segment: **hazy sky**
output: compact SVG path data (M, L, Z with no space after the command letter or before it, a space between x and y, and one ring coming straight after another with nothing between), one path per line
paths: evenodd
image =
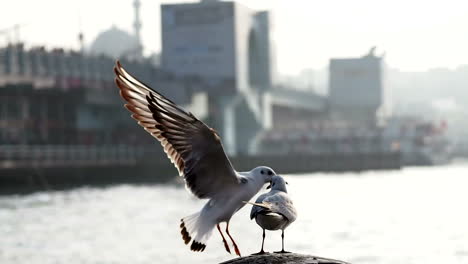
M462 0L385 0L328 0L324 1L302 0L243 0L242 3L255 9L269 9L275 13L274 37L276 41L278 68L280 72L294 74L304 68L321 68L326 66L330 57L359 56L367 52L370 47L377 45L377 53L386 52L387 63L391 66L407 71L422 71L429 68L442 67L454 68L461 64L468 64L468 0ZM133 15L132 0L6 0L1 3L0 22L0 31L16 23L24 24L20 31L20 38L30 46L34 44L56 47L78 48L77 36L80 28L85 32L85 41L89 44L100 31L107 29L114 25L128 31L132 30ZM163 3L184 1L167 1L142 0L142 36L146 54L160 50L160 12L159 5ZM0 36L0 46L7 42L8 36L4 34Z

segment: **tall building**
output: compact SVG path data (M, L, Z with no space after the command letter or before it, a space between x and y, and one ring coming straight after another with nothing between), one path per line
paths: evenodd
M385 111L388 98L386 95L385 84L385 68L383 58L375 56L372 49L368 55L358 58L331 59L329 67L329 109L331 114L334 119L375 124Z
M274 65L273 52L270 40L270 14L266 12L257 12L235 2L215 1L202 1L197 3L169 4L161 6L162 32L162 68L179 78L183 78L191 81L200 80L211 85L204 87L201 92L207 94L208 114L207 123L216 128L222 137L229 154L249 153L251 142L258 132L266 126L268 118L264 100L266 92L271 90L274 76Z
M243 90L255 89L259 90L271 87L274 74L274 64L273 53L270 43L270 15L267 11L257 12L235 2L203 1L198 3L176 4L161 5L162 19L162 67L178 76L194 76L224 83L222 94Z

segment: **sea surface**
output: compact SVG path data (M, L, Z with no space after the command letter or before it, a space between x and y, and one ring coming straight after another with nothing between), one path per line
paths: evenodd
M344 260L354 263L405 264L468 263L468 165L459 164L441 167L409 168L399 171L386 171L358 173L285 175L289 183L288 188L299 214L297 220L285 232L285 250ZM214 232L205 251L201 253L193 253L184 245L179 232L179 219L200 209L204 202L193 198L180 184L144 186L121 185L104 188L88 187L65 191L41 192L28 195L0 196L0 264L22 263L33 264L87 264L190 263L216 263L235 257L226 253L218 233ZM249 217L250 206L245 206L231 221L230 230L244 256L259 251L261 243L261 230ZM281 250L281 232L268 232L265 247L267 251Z

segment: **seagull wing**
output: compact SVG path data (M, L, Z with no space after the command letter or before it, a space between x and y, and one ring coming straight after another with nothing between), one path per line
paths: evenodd
M282 215L287 218L290 223L291 221L291 223L295 221L297 217L297 212L294 206L292 201L287 194L287 193L282 192L278 192L274 194L269 196L264 199L263 198L263 203L268 205L270 207L270 211L276 213L278 213Z
M121 95L127 103L125 107L132 113L132 117L148 132L160 142L168 157L178 170L180 176L184 177L188 189L199 198L210 198L239 183L239 179L224 151L220 138L214 129L209 127L190 113L185 111L174 103L160 94L131 76L117 61L114 71L116 75L115 81L120 90Z
M264 200L264 199L268 197L269 193L265 193L261 195L257 198L257 199L253 205L251 209L250 218L250 219L254 219L258 213L262 212L263 211L269 211L269 208L267 208L260 206L254 204L261 204Z

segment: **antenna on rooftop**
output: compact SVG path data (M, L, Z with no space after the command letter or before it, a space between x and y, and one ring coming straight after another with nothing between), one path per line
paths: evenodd
M8 42L19 43L20 43L20 29L25 26L27 25L25 24L20 24L18 23L6 28L0 29L0 35L6 35ZM13 36L13 40L11 42L10 38L10 34L14 35Z

